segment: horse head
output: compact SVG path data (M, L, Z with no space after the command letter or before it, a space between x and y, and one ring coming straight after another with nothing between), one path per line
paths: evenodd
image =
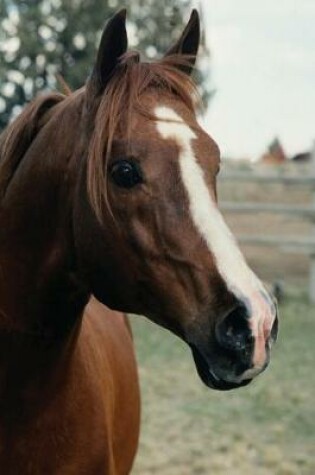
M83 127L80 142L81 164L75 197L73 220L75 249L80 275L89 289L99 300L113 309L144 315L182 338L191 348L199 375L208 387L223 390L235 388L246 384L267 367L271 345L277 334L277 314L275 305L259 279L248 266L217 207L216 178L219 170L220 156L218 145L199 124L196 115L196 90L191 77L199 43L199 16L194 10L180 38L159 61L152 63L141 62L138 52L127 52L126 13L122 10L110 20L103 33L94 68L84 91Z

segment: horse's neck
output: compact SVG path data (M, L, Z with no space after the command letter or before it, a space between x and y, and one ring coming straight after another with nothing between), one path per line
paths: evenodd
M0 204L0 330L6 319L16 319L17 326L21 328L48 324L51 316L56 322L56 313L70 312L72 304L68 301L73 299L73 294L80 293L73 271L72 216L72 197L77 167L73 162L74 151L79 140L79 108L76 101L67 106L66 101L54 107L49 120L39 131L25 152L7 187L4 198ZM59 317L64 321L63 314Z
M75 274L71 228L71 197L74 180L73 171L68 163L73 145L70 140L61 147L56 121L41 131L35 143L30 147L11 180L4 199L0 204L0 338L2 339L0 355L0 374L18 367L11 352L16 352L21 360L29 360L30 367L26 361L25 371L30 375L32 366L43 355L49 359L57 359L68 345L88 298L87 292L78 281ZM40 342L36 349L36 341ZM50 137L55 135L55 141Z
M0 332L0 431L7 426L11 426L15 419L20 420L31 418L41 409L43 404L47 404L54 399L57 393L68 386L71 376L76 357L77 340L80 326L80 320L76 326L63 338L52 340L39 335L15 332Z

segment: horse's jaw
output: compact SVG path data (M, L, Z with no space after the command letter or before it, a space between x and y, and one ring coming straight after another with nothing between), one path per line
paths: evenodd
M202 381L208 388L216 390L225 391L239 388L248 385L253 379L247 379L236 382L228 381L223 379L216 374L214 369L212 369L206 358L199 351L195 346L192 346L191 349L196 367L199 376Z

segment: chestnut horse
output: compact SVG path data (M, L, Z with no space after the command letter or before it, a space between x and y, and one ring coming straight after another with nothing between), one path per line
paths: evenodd
M152 63L140 62L138 53L127 52L126 11L121 11L110 20L103 33L95 65L85 87L68 96L57 93L35 99L1 136L0 158L0 473L7 475L75 475L126 474L130 472L137 446L139 429L139 389L131 332L123 312L142 314L176 334L190 346L200 378L210 388L225 390L246 385L267 366L271 343L277 332L277 319L275 306L259 280L248 267L216 206L216 178L219 168L219 149L196 120L196 91L190 76L199 44L199 18L195 10L178 41L159 61Z

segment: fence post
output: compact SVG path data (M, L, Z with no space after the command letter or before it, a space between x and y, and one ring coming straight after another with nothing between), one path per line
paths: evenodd
M310 256L310 265L309 288L309 297L311 302L315 304L315 253L313 252ZM310 172L313 177L315 176L315 140L314 140L312 149L311 154L310 168ZM312 224L311 237L315 239L315 219ZM313 184L313 203L315 206L315 187Z

